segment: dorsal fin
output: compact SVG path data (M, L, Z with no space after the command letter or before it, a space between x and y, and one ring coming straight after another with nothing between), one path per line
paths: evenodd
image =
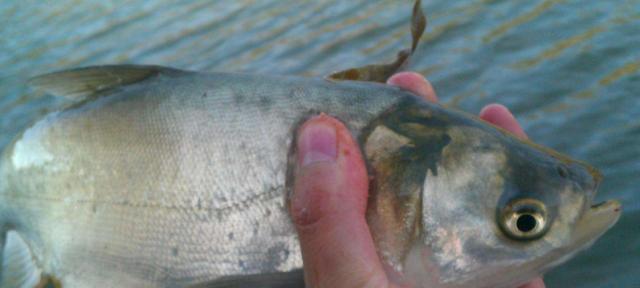
M82 100L100 92L106 91L111 89L136 83L157 75L164 73L168 74L182 72L182 70L159 66L133 65L105 65L103 66L93 66L55 72L37 76L29 80L30 85L53 95L66 97L75 100Z
M35 287L41 280L42 272L36 264L30 249L21 236L15 231L11 230L7 232L4 246L2 252L0 275L0 288L7 288L26 287L30 288Z
M405 68L416 49L422 35L426 27L427 22L421 7L421 0L416 0L413 9L411 21L411 28L412 44L410 49L401 50L398 54L394 62L386 64L377 64L343 70L331 74L325 77L330 80L352 80L378 82L384 83L389 77Z

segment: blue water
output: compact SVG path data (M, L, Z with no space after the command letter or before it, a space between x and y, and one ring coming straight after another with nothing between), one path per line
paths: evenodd
M624 213L619 223L589 250L545 276L549 287L640 287L640 190L634 184L640 177L640 0L586 1L582 0L512 1L440 1L422 3L430 24L410 68L426 75L435 87L442 102L476 113L485 104L499 102L511 107L533 140L598 166L606 176L597 199L617 198L624 204ZM336 69L391 60L397 51L410 45L407 30L411 1L172 1L168 0L146 1L66 1L0 1L0 147L4 147L19 132L40 116L65 104L64 100L38 94L26 88L24 80L36 74L79 66L113 63L157 64L195 70L310 75L323 75Z

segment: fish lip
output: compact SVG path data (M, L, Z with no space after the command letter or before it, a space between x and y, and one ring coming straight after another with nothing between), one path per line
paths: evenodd
M584 213L580 220L576 223L573 240L573 246L588 246L601 236L607 231L619 220L622 210L620 201L614 200L609 200L603 202L597 203L590 206Z
M615 224L615 221L617 221L621 214L622 206L620 202L616 200L607 200L591 205L585 212L584 218L590 218L597 217L604 218L604 220L611 220L614 222L611 225Z
M591 205L590 209L611 209L615 212L620 212L622 208L622 206L619 201L615 200L606 200L608 201L604 201L594 204Z
M599 170L589 165L585 164L586 169L593 179L593 183L592 192L588 200L590 205L587 206L581 218L577 221L572 242L574 247L578 246L587 247L593 243L614 225L619 220L622 210L620 201L614 200L608 200L600 202L594 204L593 201L599 190L599 187L604 177Z

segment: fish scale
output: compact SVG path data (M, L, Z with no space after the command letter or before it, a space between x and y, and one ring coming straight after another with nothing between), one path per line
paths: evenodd
M426 102L398 88L365 82L340 82L309 78L217 73L209 74L141 66L106 66L82 69L89 75L129 75L138 80L108 86L62 111L47 116L25 131L5 152L2 161L2 211L4 227L10 227L26 244L9 247L30 247L28 253L42 273L68 287L91 287L97 285L116 287L184 287L197 284L242 286L248 283L300 284L302 261L297 236L287 213L286 196L291 177L290 163L294 131L305 119L322 111L343 121L359 142L367 160L372 181L367 217L380 257L410 281L431 287L508 287L527 280L591 243L616 221L615 202L593 208L576 204L590 201L599 178L592 176L593 168L513 136L464 113ZM506 201L519 201L519 197L541 196L559 194L561 198L541 198L558 220L540 239L527 244L510 239L497 228L495 212ZM607 216L586 238L572 239L571 229L594 215ZM511 271L510 277L494 278L496 271ZM556 165L568 165L564 174L558 175ZM82 74L72 70L69 75L80 77L78 85L82 86ZM432 258L415 260L429 250ZM572 174L575 185L562 178ZM440 271L435 274L425 274L423 269ZM140 79L136 71L149 76Z
M462 288L467 287L515 287L551 269L592 244L620 218L619 202L590 203L602 178L597 169L544 147L518 138L471 115L420 99L405 90L370 82L382 82L406 65L427 23L416 0L411 24L412 47L401 52L393 63L349 69L332 74L328 79L224 73L199 73L158 66L112 65L81 68L47 74L32 79L30 84L72 101L68 108L47 115L20 134L4 152L0 162L0 185L1 287L32 287L36 284L61 287L301 287L303 265L298 240L286 208L293 180L294 136L301 122L322 112L342 120L361 146L371 180L366 217L378 255L394 278L412 287ZM531 225L519 225L523 218Z
M31 214L34 227L54 227L29 240L50 248L36 256L50 274L66 279L65 286L90 286L97 278L103 281L125 271L133 277L146 279L145 285L159 286L159 282L188 284L226 274L283 271L302 266L298 244L286 212L284 196L286 157L294 124L314 111L330 111L342 106L342 101L321 94L335 84L323 80L301 79L300 87L310 84L319 88L294 92L272 84L281 80L277 78L260 81L250 76L194 74L194 78L161 76L146 83L160 86L149 89L140 85L125 87L113 95L106 95L43 120L33 126L47 130L24 134L16 143L37 143L55 158L32 156L23 168L14 170L8 182L17 187L39 175L47 187L37 186L21 192L20 198L47 201L39 205L44 210L27 203L20 214ZM334 114L353 119L352 126L357 128L375 113L356 107ZM228 78L242 79L238 89L218 89ZM378 97L380 109L393 103L394 99ZM143 284L125 277L120 287ZM291 102L303 104L298 111L286 111ZM58 233L64 229L85 231L79 234ZM195 93L174 93L181 89L199 91ZM240 96L245 106L234 106ZM21 156L7 155L9 162ZM103 275L87 279L79 275ZM265 96L252 91L271 91ZM228 241L229 232L234 234L234 241ZM262 101L262 97L270 97L270 102ZM209 95L203 99L201 91ZM306 99L316 99L308 104Z

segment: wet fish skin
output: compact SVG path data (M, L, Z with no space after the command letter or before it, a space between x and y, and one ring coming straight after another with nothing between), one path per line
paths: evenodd
M50 114L25 131L5 152L0 169L0 227L17 232L28 245L43 274L56 276L65 287L91 287L108 283L118 287L181 287L213 281L232 275L286 272L302 267L297 239L286 209L286 191L291 178L288 160L295 151L290 149L296 127L311 115L323 112L341 119L359 141L373 179L367 217L380 256L410 283L430 287L511 287L536 276L591 243L615 222L614 203L596 210L609 218L593 229L582 222L593 214L591 200L599 180L593 169L549 150L518 139L467 114L424 101L398 88L363 82L333 82L322 79L217 73L209 74L162 69L137 82L104 91L61 112ZM506 236L497 223L499 213L510 200L533 196L549 208L551 226L542 237L529 241L516 241ZM567 175L558 174L560 166Z
M5 152L2 167L2 210L5 215L0 226L11 225L30 245L43 270L61 279L65 287L89 287L99 283L115 283L120 287L161 286L172 287L189 285L225 275L288 270L302 266L297 240L285 208L285 186L286 155L296 123L308 116L322 111L343 119L354 132L359 131L379 111L393 104L403 92L396 89L357 83L337 85L321 79L277 77L233 74L185 73L159 76L134 85L121 87L109 94L47 116L25 131Z

